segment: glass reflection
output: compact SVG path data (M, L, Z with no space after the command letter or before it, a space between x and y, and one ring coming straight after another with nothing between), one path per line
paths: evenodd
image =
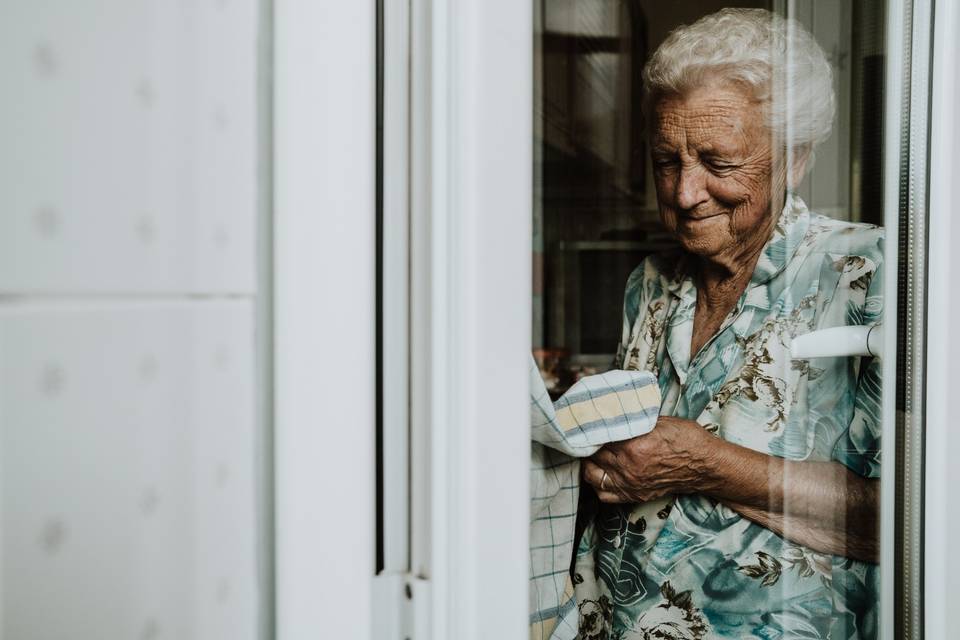
M583 495L579 505L578 545L566 590L549 612L542 586L532 582L533 636L561 638L699 638L750 637L871 638L878 634L878 526L881 395L879 359L868 353L808 358L792 352L793 338L826 328L882 323L882 229L859 221L879 221L879 129L867 128L878 106L877 15L857 27L851 5L843 2L806 20L786 20L757 2L751 8L721 9L708 1L665 10L639 2L544 2L538 10L537 193L535 204L535 354L545 386L556 399L558 430L597 433L589 444L603 447L582 462ZM609 429L638 419L636 379L628 385L597 373L612 368L652 373L660 394L656 428L635 438ZM859 34L855 52L839 46L853 31ZM561 413L572 409L580 418L567 430ZM588 395L594 412L577 408Z

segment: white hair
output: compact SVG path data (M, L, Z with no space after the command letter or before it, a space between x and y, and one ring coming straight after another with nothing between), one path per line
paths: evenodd
M680 95L713 79L746 85L763 105L768 127L788 148L809 150L829 137L835 112L832 69L822 49L807 30L795 20L784 18L764 9L723 9L673 31L655 52L644 68L644 113L651 124L652 107L658 99L667 95Z

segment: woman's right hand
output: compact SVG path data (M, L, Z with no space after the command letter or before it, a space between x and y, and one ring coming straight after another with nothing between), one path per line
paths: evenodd
M639 503L670 495L708 492L710 487L707 481L716 474L710 472L717 438L694 421L661 415L654 430L645 435L619 442L607 444L589 459L583 462L583 477L595 490L600 500L609 503Z

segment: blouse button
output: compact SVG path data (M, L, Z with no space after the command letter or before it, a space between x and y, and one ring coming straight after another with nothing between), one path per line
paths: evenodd
M615 537L613 541L613 546L618 549L621 547L622 541L621 535L619 532Z

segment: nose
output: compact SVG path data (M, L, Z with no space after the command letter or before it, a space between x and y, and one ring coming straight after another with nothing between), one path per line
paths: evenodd
M680 168L676 188L676 203L679 208L685 210L691 210L710 198L706 188L706 177L701 167L694 165L685 165Z

